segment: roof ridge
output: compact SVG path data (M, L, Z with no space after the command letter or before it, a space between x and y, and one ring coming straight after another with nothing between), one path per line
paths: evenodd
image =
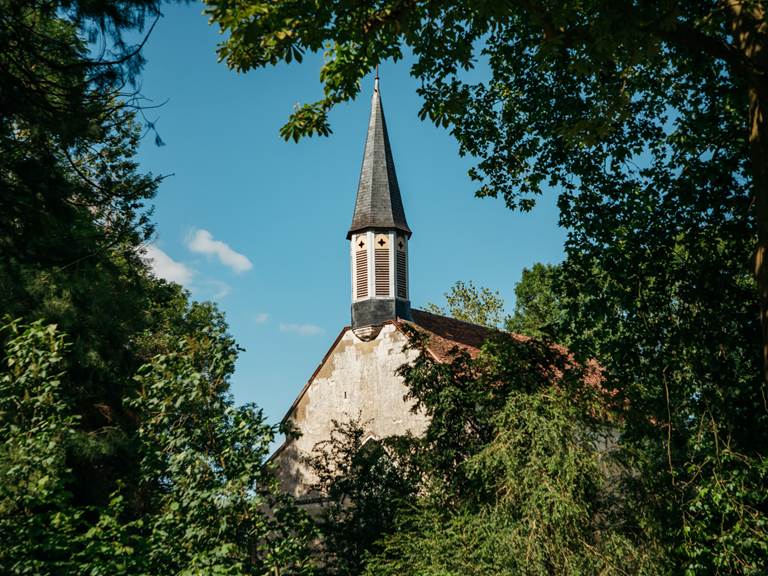
M451 321L460 323L490 331L499 332L505 334L520 335L500 328L483 325L456 318L452 316L443 314L439 314L425 310L416 308L412 308L412 311L422 314L427 314L439 318L446 319Z

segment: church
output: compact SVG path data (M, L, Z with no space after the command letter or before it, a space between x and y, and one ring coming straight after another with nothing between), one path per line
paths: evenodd
M310 498L314 477L304 461L317 443L330 438L334 420L341 422L359 418L366 425L368 437L373 440L408 432L418 435L427 427L426 415L411 410L412 406L405 399L406 387L396 372L399 367L414 360L416 351L404 350L409 338L406 326L427 333L429 353L438 361L446 360L449 352L457 346L474 356L492 331L487 328L411 308L409 298L409 242L412 232L407 222L397 178L383 110L377 77L375 81L361 173L351 226L348 231L351 277L351 324L343 328L285 415L284 421L302 434L297 438L288 438L272 457L277 466L278 476L285 491L299 498Z

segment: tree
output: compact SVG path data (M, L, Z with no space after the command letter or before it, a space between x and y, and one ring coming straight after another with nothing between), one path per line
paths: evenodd
M141 135L141 99L134 84L142 65L141 45L129 46L126 35L143 32L147 19L160 17L160 0L41 0L0 0L0 305L2 358L0 365L0 571L4 574L222 574L307 573L310 569L305 550L314 533L310 522L279 489L264 459L276 433L254 406L235 406L228 390L238 348L228 331L223 315L211 303L192 303L182 287L155 279L142 254L152 232L149 203L161 179L141 172L134 158Z
M462 281L457 281L445 295L446 307L441 307L433 303L428 303L425 308L432 313L449 316L467 322L498 329L503 320L504 301L499 294L485 287L476 287L471 280L466 284Z
M413 409L424 412L429 417L429 424L423 436L424 450L421 467L442 484L449 500L441 504L449 505L451 500L482 501L488 493L468 475L465 464L493 441L498 431L496 420L513 394L537 393L555 386L562 388L586 413L605 414L608 406L613 404L609 393L602 387L594 364L580 366L563 348L535 339L524 339L501 332L486 341L478 358L473 358L465 351L456 348L447 362L436 362L427 349L428 337L415 329L409 329L409 346L419 353L414 361L401 367L398 372L403 378L408 390L407 398L414 403Z
M0 251L0 314L32 321L42 317L71 335L72 348L66 358L65 387L76 399L84 450L70 450L68 457L78 479L70 488L83 503L106 503L118 477L128 482L134 465L128 439L136 424L121 403L132 374L152 354L136 348L134 338L143 331L160 331L147 309L183 297L178 289L158 282L148 275L140 253L152 230L146 203L155 193L160 179L140 172L134 158L141 130L136 120L136 97L130 93L130 82L143 63L139 49L124 42L123 34L142 30L146 17L159 16L159 3L153 0L129 0L121 2L0 1ZM92 51L88 41L103 41L104 52ZM102 429L111 430L108 434L90 434Z
M516 301L513 316L506 316L504 312L504 302L499 293L488 288L475 286L473 282L457 281L445 295L446 306L442 307L433 303L428 303L424 309L433 313L452 317L464 321L492 328L499 328L503 325L505 330L537 338L545 337L557 341L564 341L563 327L564 319L564 303L558 293L560 286L556 281L561 267L553 265L537 263L530 269L523 268L521 280L515 286Z
M67 484L66 445L74 437L77 418L68 408L61 379L61 372L66 343L53 325L45 326L40 322L24 328L15 323L5 325L2 335L4 343L3 365L0 374L0 473L3 481L0 485L0 539L2 543L0 565L6 574L47 573L44 558L63 558L70 548L71 539L80 521L81 515L74 513L61 514L62 505L68 498Z
M319 525L322 541L322 553L321 572L330 575L358 575L364 570L367 556L380 551L380 539L396 529L396 519L401 511L413 505L418 491L418 474L413 458L413 450L418 441L414 437L407 436L376 439L368 437L364 423L359 418L344 422L334 422L330 438L317 444L310 456L309 463L318 480L313 488L323 499Z
M132 447L139 455L134 473L142 500L130 485L118 483L104 505L82 505L70 488L78 481L68 461L72 448L86 449L73 395L66 392L65 357L72 349L55 326L38 322L25 326L13 321L3 326L4 364L0 370L0 511L0 567L4 574L155 574L182 573L265 574L279 569L290 575L310 572L307 549L315 533L310 520L280 491L276 480L264 464L276 431L253 406L235 407L226 386L237 352L230 338L214 326L207 327L196 342L183 338L170 353L157 356L136 374L131 395L123 399L140 421Z
M602 444L600 427L593 422L587 425L578 405L561 389L553 388L547 391L529 392L514 391L494 420L494 439L461 465L486 495L484 502L468 499L448 508L425 501L400 520L399 530L385 535L378 547L382 550L368 559L366 575L486 575L659 574L661 561L653 544L633 531L631 516L613 484L622 477L610 453L601 453L594 447Z
M143 62L139 46L127 45L122 35L143 30L146 17L159 17L159 0L125 0L119 3L100 1L81 3L55 0L33 1L1 0L0 5L0 84L3 88L0 98L0 149L2 153L0 180L4 192L0 199L0 242L4 264L38 263L65 269L84 263L122 244L135 244L147 238L151 230L143 202L153 196L159 179L139 173L133 159L138 137L135 118L140 98L129 90ZM12 267L7 273L18 285L19 275ZM92 50L89 42L102 44L102 51Z
M322 562L332 573L395 574L504 574L657 573L664 557L637 522L638 512L631 509L631 493L618 489L629 473L616 458L615 431L617 407L595 379L595 373L573 364L560 348L502 335L486 344L478 359L457 351L449 362L438 363L427 353L425 337L414 330L410 340L420 352L414 363L401 368L412 401L431 418L424 437L389 438L367 444L361 422L338 426L331 440L320 445L315 460L321 493L330 500L324 530L329 544Z
M208 14L228 35L218 52L231 68L241 71L301 58L302 53L326 50L321 76L325 88L322 100L296 109L281 132L286 138L330 133L326 114L336 104L356 97L360 79L384 59L401 59L405 44L417 58L411 73L424 83L418 91L425 101L420 116L450 128L460 143L460 151L481 159L471 176L482 182L479 195L503 195L509 205L529 210L544 184L563 187L570 194L596 186L603 192L664 184L666 189L689 185L691 174L675 174L674 167L702 164L740 190L751 185L756 200L752 228L757 237L754 264L763 329L763 359L768 376L768 269L762 262L768 239L768 128L765 47L765 10L760 0L725 0L717 3L621 1L555 5L545 2L465 3L393 0L375 4L335 0L318 9L313 2L261 2L244 6L230 0L208 0ZM478 54L489 62L491 81L472 84L462 82L461 71L474 67ZM664 183L641 166L663 166ZM646 154L654 161L637 162Z
M662 535L675 573L764 573L768 509L764 491L768 414L765 404L768 361L768 180L764 3L757 1L686 2L629 0L562 4L541 1L472 3L393 0L381 3L327 2L319 9L311 2L262 2L244 6L227 0L209 0L209 14L228 35L219 53L235 69L246 70L296 58L303 52L325 50L323 100L297 108L281 132L286 137L328 133L327 113L334 104L357 96L360 79L382 60L401 58L405 45L415 57L411 72L421 82L422 116L450 129L462 153L479 159L469 175L477 181L479 196L500 196L510 208L530 210L538 195L552 190L559 193L560 223L568 232L561 293L571 350L582 363L593 357L602 365L606 388L616 389L629 407L620 439L638 475L633 490L647 515L648 528ZM485 81L467 81L464 72L482 59L490 75Z
M537 263L530 269L524 268L522 272L522 278L515 287L516 300L514 313L505 321L505 328L510 331L537 338L546 337L554 341L565 344L565 337L563 333L564 311L564 306L557 292L556 282L560 267L555 265Z

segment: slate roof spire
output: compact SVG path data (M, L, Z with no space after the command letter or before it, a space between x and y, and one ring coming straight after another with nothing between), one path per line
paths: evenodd
M367 229L394 229L405 233L410 238L411 232L406 220L394 165L379 89L378 71L377 71L372 99L372 104L364 155L352 223L347 236L349 240L354 233Z

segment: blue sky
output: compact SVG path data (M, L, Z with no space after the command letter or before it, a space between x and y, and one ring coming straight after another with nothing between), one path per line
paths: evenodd
M226 314L233 336L247 350L240 355L232 389L237 403L256 402L273 422L280 420L341 329L349 323L350 289L347 232L351 219L363 151L373 80L366 79L359 100L338 107L331 115L332 137L285 143L277 133L295 104L318 100L323 91L319 81L320 57L307 57L302 64L285 65L238 75L217 61L215 49L222 36L208 24L201 4L168 5L144 51L148 62L142 77L142 93L161 108L146 111L147 119L154 121L166 146L156 147L151 134L143 141L138 159L144 170L167 176L155 201L156 236L150 250L158 273L182 282L197 300L214 300ZM410 245L410 286L412 306L438 302L456 280L467 280L500 291L510 311L514 304L514 288L524 266L562 260L564 231L558 228L554 196L545 197L531 214L509 212L501 200L474 198L475 187L466 174L472 160L458 157L456 143L446 131L418 120L419 101L407 61L381 65L381 93L406 213L413 235Z

